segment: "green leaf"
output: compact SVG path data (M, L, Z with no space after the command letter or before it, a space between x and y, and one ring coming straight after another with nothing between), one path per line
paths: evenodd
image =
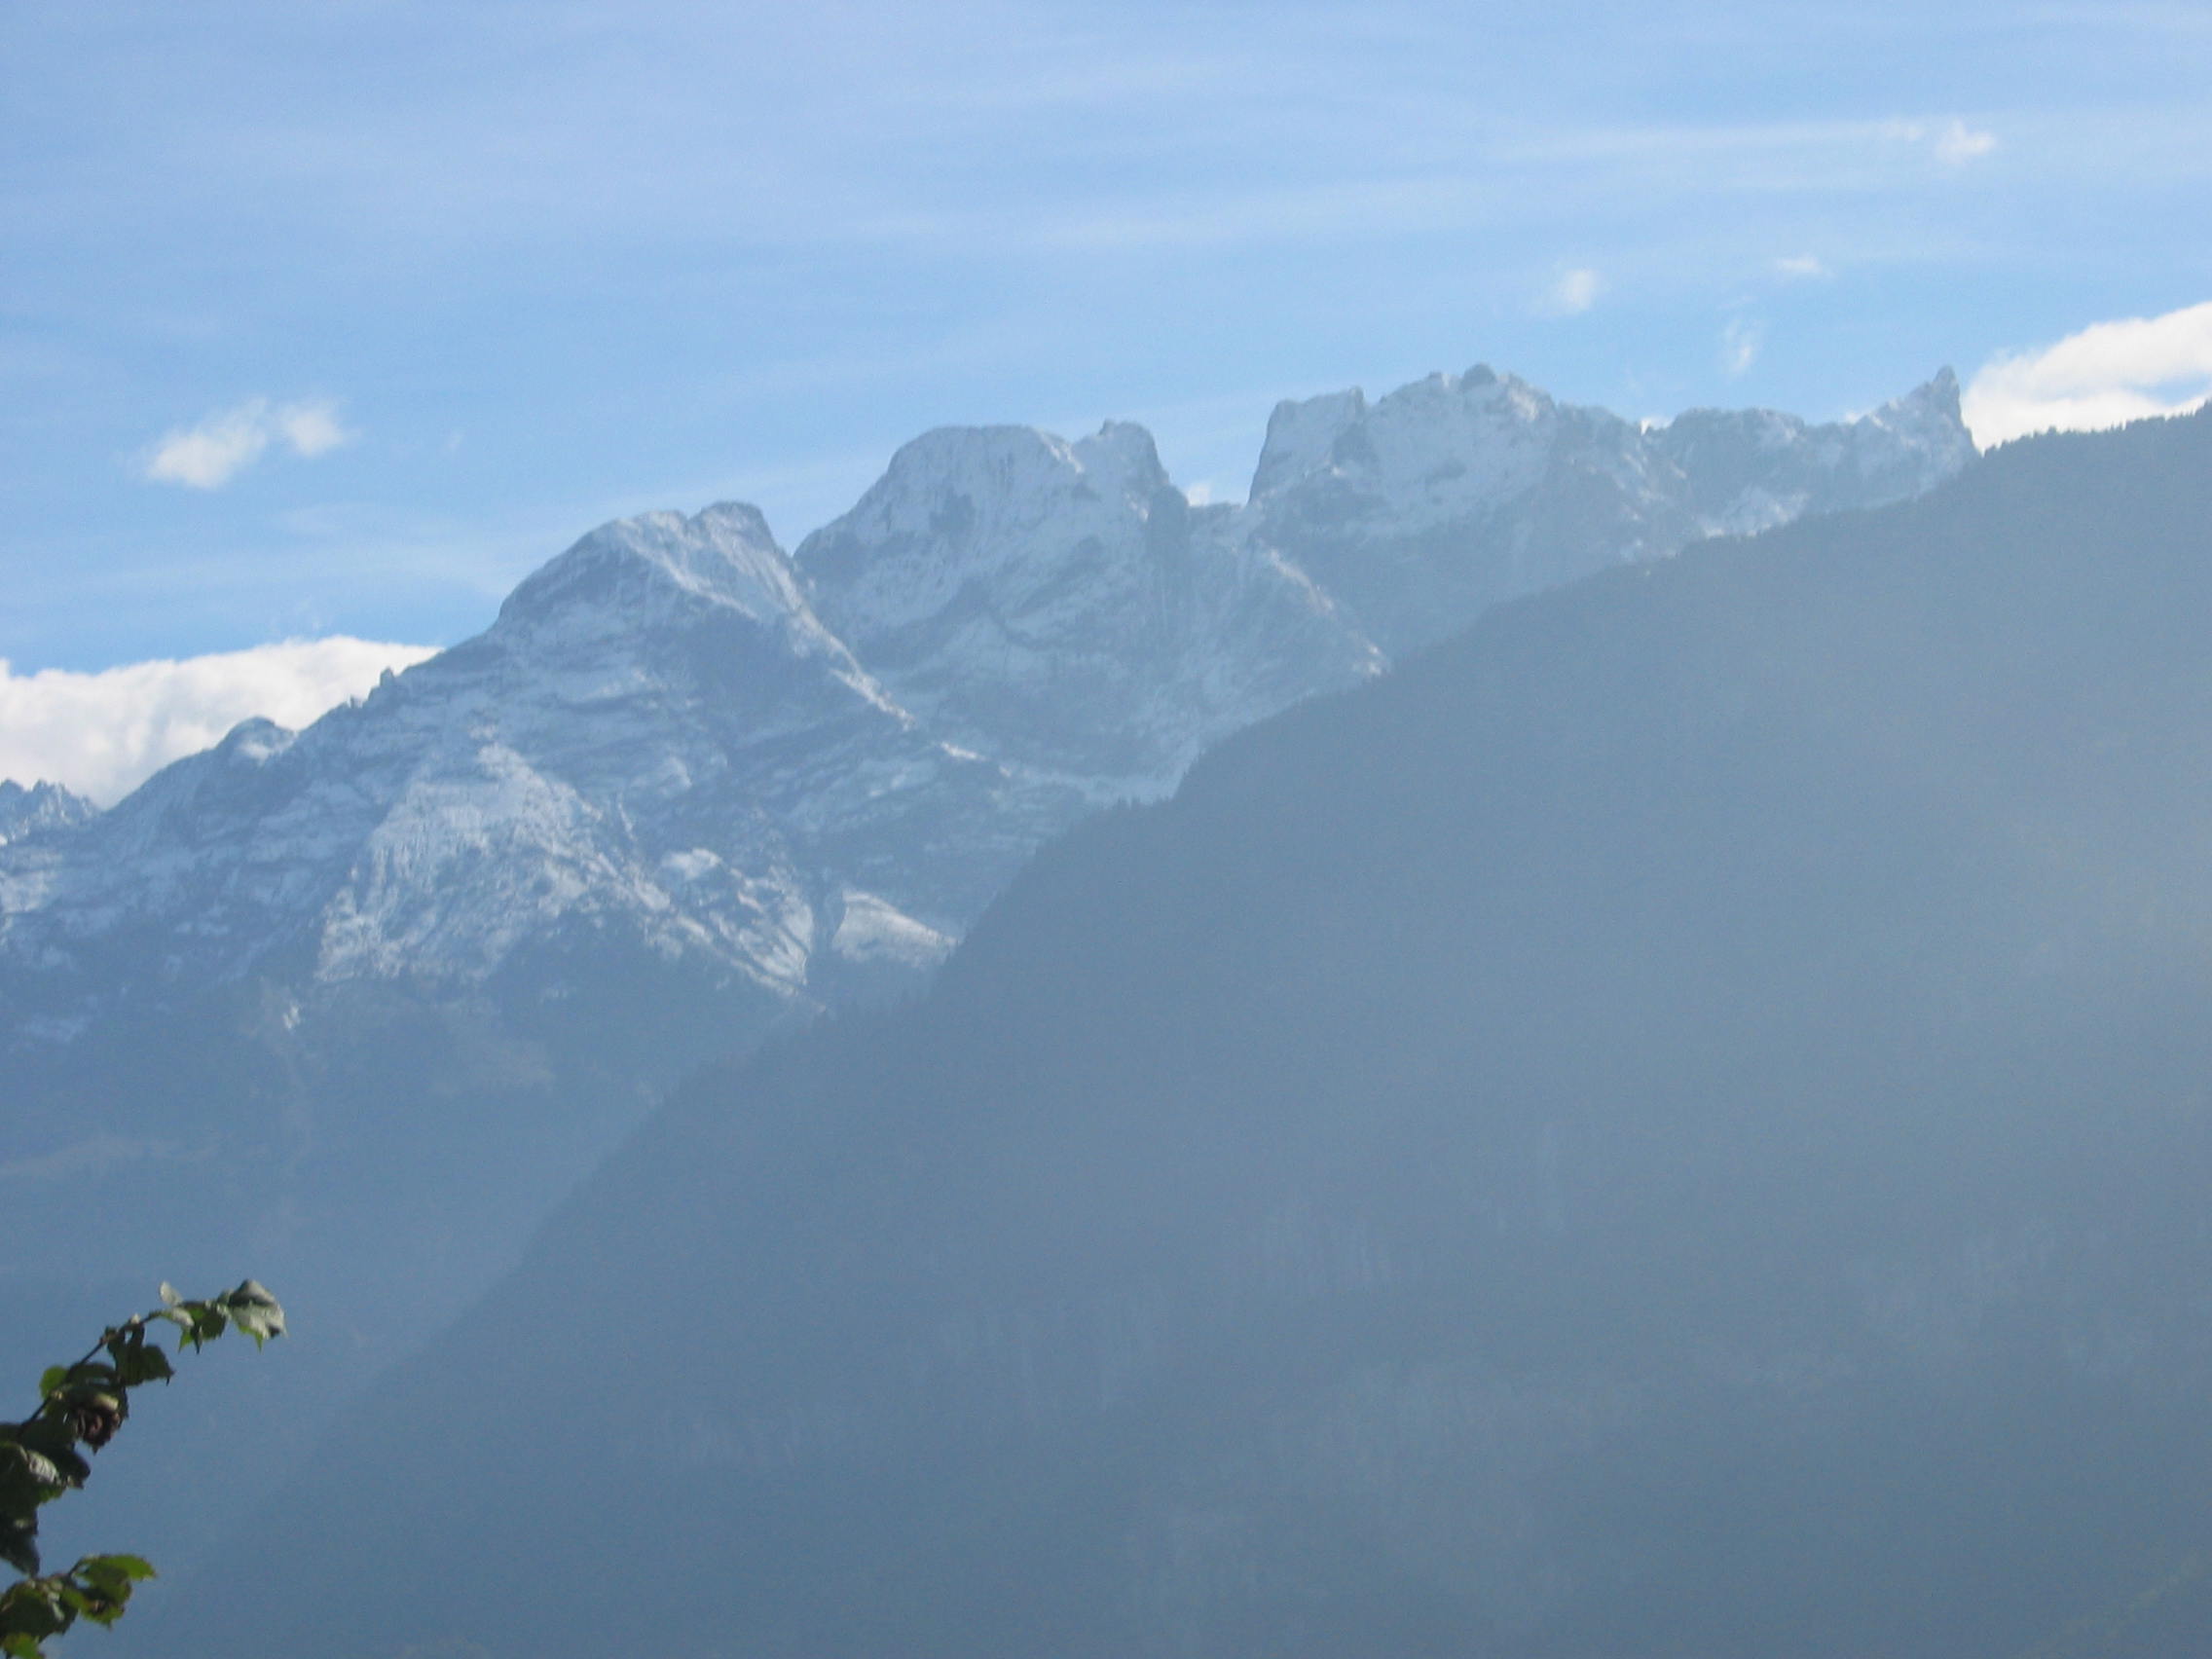
M45 1659L44 1650L37 1641L26 1635L8 1635L0 1638L0 1653L4 1653L8 1659Z
M119 1368L119 1383L128 1388L151 1381L169 1381L173 1376L173 1369L166 1352L162 1348L141 1342L132 1346L128 1351Z
M133 1582L148 1580L158 1576L153 1567L142 1558L126 1554L110 1554L87 1558L79 1563L76 1570L99 1582L99 1575L112 1575L123 1581Z
M33 1480L43 1489L80 1485L90 1476L90 1465L75 1452L75 1435L66 1422L43 1417L21 1426L20 1438L11 1446L0 1448L0 1455L12 1462L19 1457Z
M50 1395L67 1379L67 1368L60 1366L50 1366L42 1374L39 1385L39 1392L42 1399Z
M284 1335L285 1325L283 1310L275 1297L256 1281L249 1278L220 1300L240 1332L252 1338L258 1348L268 1338Z
M70 1607L78 1614L100 1626L110 1626L123 1616L134 1586L127 1576L111 1575L103 1579L94 1579L88 1570L88 1562L81 1562L63 1580L63 1594Z
M37 1641L65 1632L74 1621L75 1611L64 1603L57 1580L51 1578L31 1578L18 1583L0 1596L0 1631L12 1636L22 1635Z

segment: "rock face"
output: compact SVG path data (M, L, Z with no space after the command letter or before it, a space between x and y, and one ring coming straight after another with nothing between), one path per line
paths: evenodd
M37 782L27 788L9 780L0 779L0 847L19 841L33 834L73 828L95 817L98 809L89 800L51 782Z
M1947 370L1920 389L1859 421L1817 427L1779 412L1692 412L1649 432L1602 410L1563 406L1528 384L1480 366L1461 376L1434 375L1369 405L1356 390L1276 407L1250 493L1254 535L1290 555L1381 647L1395 657L1456 631L1490 606L1618 564L1665 556L1705 535L1760 532L1807 513L1871 506L1916 495L1964 466L1973 450L1960 417L1957 379Z
M9 867L9 956L37 963L41 988L100 1002L272 972L327 989L369 978L480 984L529 949L616 942L747 980L778 998L804 998L815 956L834 957L844 910L865 909L869 952L903 948L925 967L1006 875L997 820L1017 806L1001 768L930 738L814 617L790 565L753 508L721 505L689 519L661 513L596 531L518 587L491 628L295 735L260 720L240 726L218 748L175 765L66 841L26 848ZM160 954L107 955L110 940L162 939Z
M1112 424L1074 445L1027 428L940 429L906 446L854 510L803 541L796 555L817 608L908 708L956 742L1072 785L1093 800L1164 793L1206 745L1314 691L1348 684L1381 669L1383 658L1309 577L1273 549L1254 542L1234 511L1191 507L1161 467L1151 437L1136 425Z

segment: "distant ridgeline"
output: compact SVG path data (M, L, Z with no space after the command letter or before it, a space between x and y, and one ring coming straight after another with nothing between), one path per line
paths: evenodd
M1246 505L1194 506L1167 479L1144 431L1118 424L1075 444L1025 428L938 430L906 446L853 510L787 555L750 506L647 515L599 529L521 584L489 629L296 734L256 720L84 823L55 792L0 796L0 1051L7 1114L0 1190L13 1225L0 1366L74 1335L92 1297L129 1307L149 1271L182 1280L251 1271L284 1286L303 1339L226 1401L304 1434L351 1372L320 1359L380 1330L434 1326L495 1278L540 1218L683 1071L832 1009L903 994L925 979L1035 847L1106 803L1162 798L1209 744L1314 694L1356 685L1508 599L1724 534L1912 496L1965 468L1972 455L1949 374L1861 421L1822 427L1771 413L1691 413L1652 432L1481 370L1424 380L1369 405L1356 391L1277 409ZM183 1545L134 1530L166 1561Z
M640 1653L877 1656L1552 1655L1956 1659L2201 1653L2212 1627L2212 415L2007 446L1923 500L1697 549L1492 610L1471 632L1350 695L1312 702L1220 745L1164 803L1103 814L1044 851L912 1004L837 1017L686 1087L548 1224L519 1272L352 1416L276 1510L227 1556L224 1591L150 1608L145 1633L177 1659Z

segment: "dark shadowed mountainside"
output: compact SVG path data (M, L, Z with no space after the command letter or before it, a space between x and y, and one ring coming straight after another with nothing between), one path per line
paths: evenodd
M1171 802L1099 818L1041 854L913 1005L836 1019L683 1091L555 1219L517 1276L379 1394L205 1591L146 1607L143 1651L232 1656L557 1655L1451 1655L1990 1658L2194 1652L2212 1622L2212 416L2010 446L1922 501L1704 547L1507 607L1383 681L1253 728L1202 759Z

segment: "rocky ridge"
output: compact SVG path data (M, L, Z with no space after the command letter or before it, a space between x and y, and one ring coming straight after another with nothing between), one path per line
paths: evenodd
M610 937L796 1007L835 998L840 967L924 969L940 957L1029 849L1099 802L1163 795L1205 746L1308 695L1352 684L1507 599L1703 538L1918 494L1972 456L1950 372L1866 418L1823 427L1773 412L1693 412L1651 431L1480 368L1419 381L1370 404L1357 389L1276 407L1245 505L1194 507L1169 480L1145 430L1116 423L1074 444L1026 427L940 428L907 444L855 508L786 554L752 506L649 514L598 529L519 586L491 628L296 734L254 720L95 818L49 788L0 795L0 963L17 1039L70 1034L96 1011L175 988L272 975L309 992L373 979L482 984L524 954Z
M11 780L0 779L0 847L40 832L72 828L96 816L98 810L90 800L51 782L38 782L26 788Z

